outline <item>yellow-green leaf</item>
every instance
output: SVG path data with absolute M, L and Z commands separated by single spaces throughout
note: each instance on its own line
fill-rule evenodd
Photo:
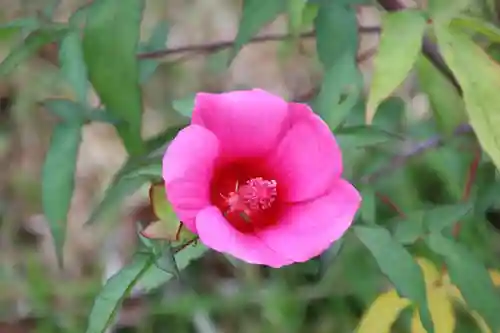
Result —
M 490 156 L 496 166 L 500 169 L 500 114 L 497 109 L 500 104 L 500 68 L 470 37 L 454 28 L 436 27 L 436 34 L 440 50 L 447 64 L 455 76 L 462 89 L 466 110 L 471 124 L 482 147 Z
M 438 25 L 447 22 L 455 16 L 461 11 L 465 9 L 473 1 L 469 0 L 428 0 L 428 9 L 431 16 L 434 21 L 438 21 Z
M 467 120 L 465 110 L 465 106 L 463 101 L 454 85 L 425 57 L 421 54 L 416 63 L 416 71 L 421 89 L 428 96 L 435 121 L 440 130 L 449 135 L 455 130 L 457 126 Z
M 401 298 L 394 289 L 393 289 L 379 296 L 364 315 L 356 330 L 356 333 L 389 333 L 393 324 L 397 319 L 402 311 L 412 303 L 407 298 Z
M 429 307 L 436 332 L 443 333 L 453 333 L 455 326 L 455 318 L 453 306 L 448 297 L 447 289 L 437 283 L 440 277 L 440 273 L 433 264 L 433 263 L 425 259 L 419 258 L 418 263 L 423 273 L 424 279 L 426 283 L 427 296 Z M 411 324 L 411 333 L 427 333 L 427 332 L 422 325 L 418 311 L 414 311 Z
M 166 198 L 165 188 L 163 184 L 155 184 L 150 187 L 150 199 L 154 213 L 159 220 L 152 223 L 142 231 L 142 235 L 147 238 L 156 239 L 166 239 L 174 241 L 181 241 L 192 240 L 196 235 L 190 232 L 186 227 L 182 226 L 182 222 L 179 221 L 171 205 Z
M 406 10 L 404 11 L 394 12 L 388 13 L 383 17 L 381 37 L 378 51 L 374 60 L 374 71 L 367 106 L 366 117 L 367 123 L 371 123 L 375 114 L 378 105 L 394 91 L 404 80 L 412 68 L 420 52 L 422 39 L 426 24 L 426 20 L 420 11 L 412 10 Z

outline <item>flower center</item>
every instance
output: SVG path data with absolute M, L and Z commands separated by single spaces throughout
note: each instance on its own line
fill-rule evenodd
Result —
M 253 233 L 257 231 L 278 223 L 283 207 L 283 203 L 280 199 L 280 192 L 287 190 L 281 186 L 277 180 L 274 170 L 270 170 L 260 159 L 245 159 L 231 162 L 221 162 L 215 167 L 210 187 L 210 193 L 211 203 L 219 208 L 228 222 L 235 228 L 241 232 L 246 233 Z
M 220 194 L 226 201 L 229 212 L 243 212 L 250 218 L 252 212 L 265 210 L 271 208 L 272 203 L 276 200 L 277 194 L 277 184 L 275 180 L 266 180 L 261 177 L 257 177 L 248 180 L 245 184 L 241 186 L 236 182 L 235 192 L 230 192 L 227 198 Z

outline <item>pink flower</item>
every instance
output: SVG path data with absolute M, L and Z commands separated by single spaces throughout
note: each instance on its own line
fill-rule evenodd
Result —
M 342 168 L 341 152 L 327 125 L 304 104 L 288 103 L 281 98 L 259 89 L 215 94 L 197 93 L 191 124 L 182 130 L 168 147 L 163 160 L 163 175 L 168 199 L 179 219 L 193 232 L 197 233 L 202 243 L 217 251 L 226 253 L 249 263 L 279 267 L 296 262 L 303 262 L 320 254 L 344 234 L 351 224 L 361 202 L 360 194 L 350 183 L 341 178 Z

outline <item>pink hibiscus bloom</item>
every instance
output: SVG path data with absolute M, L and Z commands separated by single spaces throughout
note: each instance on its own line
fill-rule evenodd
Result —
M 249 263 L 279 267 L 296 262 L 303 262 L 320 254 L 344 234 L 351 224 L 361 202 L 360 194 L 350 183 L 341 178 L 342 168 L 341 151 L 327 125 L 304 104 L 288 103 L 281 98 L 259 89 L 215 94 L 197 93 L 191 124 L 179 132 L 166 151 L 163 161 L 163 175 L 168 199 L 178 217 L 192 232 L 197 233 L 202 243 L 217 251 L 226 253 Z

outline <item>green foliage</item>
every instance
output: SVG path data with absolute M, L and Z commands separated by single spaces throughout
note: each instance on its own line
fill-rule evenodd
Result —
M 64 122 L 57 125 L 53 131 L 50 148 L 45 158 L 42 174 L 42 201 L 45 215 L 49 223 L 60 264 L 62 264 L 62 253 L 66 231 L 66 227 L 67 215 L 70 207 L 74 186 L 74 182 L 77 156 L 81 138 L 81 130 L 82 124 L 77 121 L 73 122 Z
M 393 13 L 385 14 L 383 18 L 380 44 L 374 60 L 374 70 L 369 97 L 367 103 L 367 121 L 371 123 L 378 105 L 394 91 L 404 80 L 416 61 L 420 52 L 422 38 L 426 24 L 426 20 L 421 12 L 413 10 L 406 10 Z M 405 39 L 400 37 L 405 35 Z
M 38 29 L 30 33 L 23 42 L 10 52 L 8 56 L 4 59 L 0 65 L 0 76 L 5 76 L 10 74 L 18 65 L 27 60 L 37 52 L 42 47 L 47 44 L 60 40 L 67 34 L 68 30 L 64 25 L 55 24 Z
M 87 19 L 84 32 L 83 44 L 84 58 L 87 65 L 90 80 L 98 94 L 102 103 L 111 114 L 122 120 L 116 127 L 130 155 L 138 155 L 145 150 L 141 139 L 142 109 L 142 96 L 139 84 L 140 73 L 138 60 L 136 54 L 138 48 L 140 33 L 140 27 L 143 5 L 143 0 L 98 0 L 92 4 L 87 14 Z
M 498 316 L 500 309 L 500 300 L 489 275 L 486 269 L 469 252 L 464 246 L 457 243 L 436 233 L 432 233 L 426 240 L 429 247 L 444 258 L 452 283 L 456 284 L 467 303 L 470 307 L 478 312 L 486 321 L 493 331 L 498 331 L 500 328 L 500 319 Z
M 416 71 L 421 89 L 428 95 L 433 113 L 434 118 L 441 131 L 446 134 L 452 134 L 455 129 L 462 123 L 466 122 L 465 106 L 457 90 L 451 82 L 424 56 L 420 56 L 416 63 Z
M 244 0 L 243 5 L 242 12 L 237 34 L 229 60 L 229 64 L 245 44 L 267 24 L 276 19 L 278 15 L 286 10 L 286 0 L 270 0 L 265 2 L 258 0 Z
M 139 50 L 141 52 L 153 52 L 158 51 L 164 49 L 166 44 L 168 35 L 169 27 L 167 21 L 160 21 L 155 28 L 152 33 L 147 43 L 140 45 Z M 144 59 L 139 63 L 140 69 L 140 82 L 145 83 L 153 74 L 156 70 L 159 65 L 159 61 L 152 59 Z
M 359 239 L 367 248 L 371 253 L 377 262 L 381 271 L 390 279 L 400 296 L 408 298 L 414 301 L 418 306 L 423 325 L 428 333 L 434 332 L 431 316 L 427 303 L 424 280 L 419 267 L 410 254 L 403 246 L 393 239 L 387 230 L 377 226 L 358 226 L 354 228 L 354 232 Z
M 79 103 L 86 105 L 88 96 L 87 92 L 89 87 L 87 73 L 87 69 L 83 55 L 82 45 L 79 31 L 77 29 L 73 29 L 62 39 L 59 50 L 59 59 L 61 66 L 61 70 L 65 79 L 66 79 L 68 83 L 73 89 Z
M 123 300 L 131 291 L 135 285 L 155 263 L 155 259 L 153 255 L 137 254 L 131 263 L 108 280 L 94 302 L 90 315 L 86 333 L 104 333 L 112 323 Z
M 119 308 L 135 286 L 157 297 L 157 288 L 177 277 L 184 288 L 191 284 L 183 276 L 188 265 L 209 251 L 178 219 L 166 197 L 162 177 L 162 158 L 168 144 L 184 126 L 170 127 L 152 139 L 142 140 L 143 91 L 153 74 L 162 74 L 182 60 L 162 61 L 164 55 L 200 53 L 214 58 L 206 65 L 221 75 L 243 46 L 257 41 L 251 40 L 268 24 L 284 14 L 289 32 L 269 36 L 269 42 L 284 42 L 291 54 L 307 55 L 311 48 L 301 34 L 306 30 L 308 41 L 312 36 L 323 80 L 315 83 L 315 94 L 307 94 L 312 109 L 329 125 L 342 149 L 343 177 L 355 185 L 363 199 L 354 227 L 314 260 L 278 270 L 253 267 L 226 255 L 231 264 L 231 278 L 239 283 L 235 298 L 181 291 L 178 301 L 163 300 L 153 315 L 175 314 L 176 321 L 187 317 L 189 327 L 199 308 L 212 312 L 224 310 L 224 317 L 241 310 L 253 327 L 259 319 L 263 330 L 288 332 L 292 330 L 353 332 L 360 315 L 373 301 L 389 280 L 399 295 L 410 299 L 401 305 L 414 304 L 427 333 L 434 332 L 445 317 L 449 328 L 464 333 L 459 313 L 436 318 L 436 304 L 451 302 L 437 284 L 431 284 L 416 262 L 417 258 L 429 258 L 436 263 L 444 261 L 445 270 L 433 279 L 446 283 L 448 276 L 464 298 L 466 308 L 486 333 L 481 317 L 494 332 L 500 330 L 497 267 L 498 235 L 491 231 L 500 229 L 498 220 L 500 151 L 499 136 L 500 73 L 497 60 L 500 31 L 495 20 L 488 19 L 495 9 L 491 2 L 463 0 L 429 0 L 427 8 L 383 12 L 380 41 L 374 61 L 373 78 L 366 97 L 358 58 L 363 28 L 357 18 L 357 6 L 372 3 L 364 0 L 244 0 L 241 5 L 241 16 L 235 41 L 165 52 L 170 22 L 160 21 L 144 41 L 140 40 L 144 0 L 97 0 L 75 11 L 67 24 L 52 22 L 59 0 L 48 1 L 35 17 L 20 18 L 0 25 L 0 41 L 20 38 L 0 65 L 0 75 L 6 79 L 19 66 L 49 44 L 59 47 L 57 75 L 72 90 L 71 97 L 32 97 L 30 89 L 21 89 L 21 94 L 31 95 L 29 103 L 17 97 L 15 110 L 31 103 L 41 105 L 58 119 L 42 169 L 41 202 L 55 245 L 58 259 L 61 264 L 67 220 L 75 184 L 76 163 L 84 126 L 97 121 L 115 127 L 129 155 L 90 214 L 86 225 L 118 219 L 114 216 L 127 196 L 150 187 L 150 207 L 153 217 L 137 236 L 142 243 L 131 263 L 108 280 L 97 296 L 88 319 L 87 333 L 104 333 L 113 323 Z M 41 264 L 30 262 L 27 269 L 29 289 L 36 313 L 52 302 L 56 283 L 44 284 Z M 431 113 L 416 118 L 406 99 L 392 95 L 414 69 L 418 77 L 418 89 L 429 98 Z M 165 108 L 189 119 L 194 108 L 194 93 L 187 93 L 185 98 L 163 101 Z M 208 282 L 226 273 L 204 274 L 216 265 L 193 265 L 193 276 L 205 294 Z M 39 330 L 56 331 L 70 319 L 52 310 Z M 334 324 L 316 329 L 318 309 L 327 311 L 323 318 L 333 319 Z M 88 88 L 94 88 L 103 104 L 97 108 L 88 104 Z M 201 90 L 214 92 L 217 88 L 203 84 L 205 78 L 195 79 Z M 250 304 L 259 308 L 263 318 L 255 318 L 247 310 Z M 395 332 L 406 332 L 404 318 L 391 329 Z M 0 221 L 4 227 L 3 207 L 10 203 L 0 201 Z M 1 268 L 0 280 L 14 275 Z M 165 82 L 178 80 L 170 69 Z M 169 316 L 169 330 L 177 331 Z M 309 310 L 314 314 L 313 323 L 308 322 Z M 491 14 L 480 13 L 487 6 Z M 147 325 L 157 319 L 145 318 Z M 451 81 L 447 66 L 456 80 Z M 441 53 L 444 63 L 434 54 Z M 461 224 L 461 234 L 454 226 Z M 147 298 L 148 307 L 155 302 Z M 145 331 L 157 332 L 148 326 Z
M 468 117 L 482 147 L 490 156 L 498 169 L 500 166 L 500 134 L 497 130 L 500 119 L 496 108 L 500 101 L 500 96 L 496 87 L 500 85 L 500 67 L 468 36 L 452 27 L 436 27 L 435 30 L 440 48 L 447 63 L 457 79 L 463 91 L 463 97 Z

